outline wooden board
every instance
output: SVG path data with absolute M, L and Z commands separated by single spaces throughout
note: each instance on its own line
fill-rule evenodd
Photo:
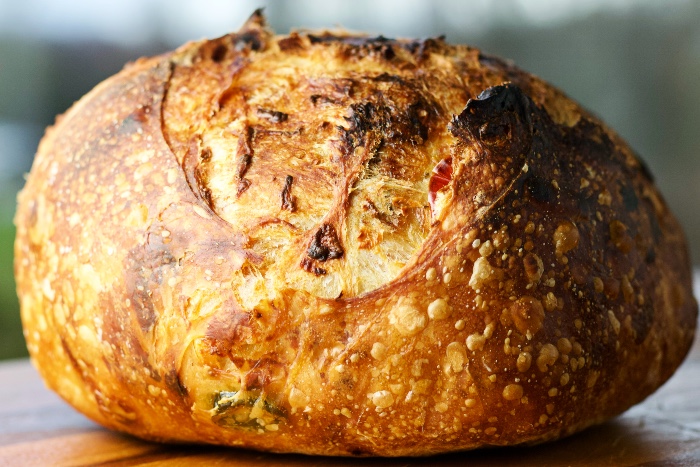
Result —
M 421 466 L 425 465 L 452 466 L 460 465 L 479 466 L 629 466 L 633 465 L 700 466 L 700 339 L 696 339 L 694 347 L 685 363 L 668 383 L 644 402 L 612 421 L 561 441 L 530 448 L 505 448 L 482 450 L 429 458 L 371 459 L 346 459 L 266 454 L 252 451 L 201 446 L 172 446 L 149 443 L 107 431 L 82 416 L 45 388 L 38 375 L 27 360 L 0 363 L 0 466 L 132 466 L 136 465 L 211 466 Z

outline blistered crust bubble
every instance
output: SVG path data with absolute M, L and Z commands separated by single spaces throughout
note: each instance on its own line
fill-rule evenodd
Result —
M 357 35 L 341 31 L 301 32 L 275 37 L 258 11 L 239 32 L 213 40 L 189 43 L 174 52 L 134 62 L 81 99 L 46 132 L 18 204 L 15 268 L 26 338 L 31 357 L 49 386 L 80 411 L 105 426 L 151 440 L 206 443 L 322 455 L 426 455 L 488 446 L 530 444 L 562 437 L 615 416 L 646 397 L 673 374 L 692 342 L 697 315 L 684 236 L 643 166 L 626 144 L 611 130 L 556 89 L 507 62 L 439 38 L 414 41 Z

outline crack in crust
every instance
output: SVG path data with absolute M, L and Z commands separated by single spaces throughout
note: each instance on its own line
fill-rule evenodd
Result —
M 296 209 L 296 201 L 295 197 L 291 195 L 291 189 L 294 178 L 290 175 L 286 175 L 284 186 L 281 195 L 281 208 L 286 210 L 293 213 Z
M 333 259 L 342 258 L 344 251 L 333 226 L 324 223 L 316 232 L 308 249 L 306 254 L 311 258 L 323 262 Z

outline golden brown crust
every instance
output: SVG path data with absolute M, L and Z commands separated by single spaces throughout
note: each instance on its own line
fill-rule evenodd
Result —
M 539 442 L 567 435 L 618 414 L 647 396 L 673 374 L 692 342 L 697 315 L 683 234 L 643 166 L 619 136 L 551 86 L 503 61 L 436 39 L 408 41 L 326 32 L 273 36 L 257 12 L 239 33 L 186 45 L 172 53 L 136 62 L 85 96 L 46 133 L 20 201 L 17 214 L 16 275 L 29 351 L 48 385 L 82 412 L 103 425 L 149 439 L 227 444 L 275 451 L 333 455 L 424 455 L 486 446 Z

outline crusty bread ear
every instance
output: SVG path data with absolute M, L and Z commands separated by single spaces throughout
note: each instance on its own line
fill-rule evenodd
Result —
M 697 315 L 684 236 L 640 161 L 614 132 L 550 85 L 507 63 L 468 47 L 448 45 L 443 39 L 398 40 L 327 31 L 274 36 L 257 11 L 239 33 L 186 45 L 169 54 L 137 61 L 90 92 L 47 131 L 18 204 L 15 268 L 25 332 L 32 359 L 49 386 L 87 416 L 108 427 L 151 440 L 221 444 L 281 452 L 333 455 L 424 455 L 489 446 L 536 443 L 564 436 L 615 416 L 646 397 L 672 375 L 692 343 Z

